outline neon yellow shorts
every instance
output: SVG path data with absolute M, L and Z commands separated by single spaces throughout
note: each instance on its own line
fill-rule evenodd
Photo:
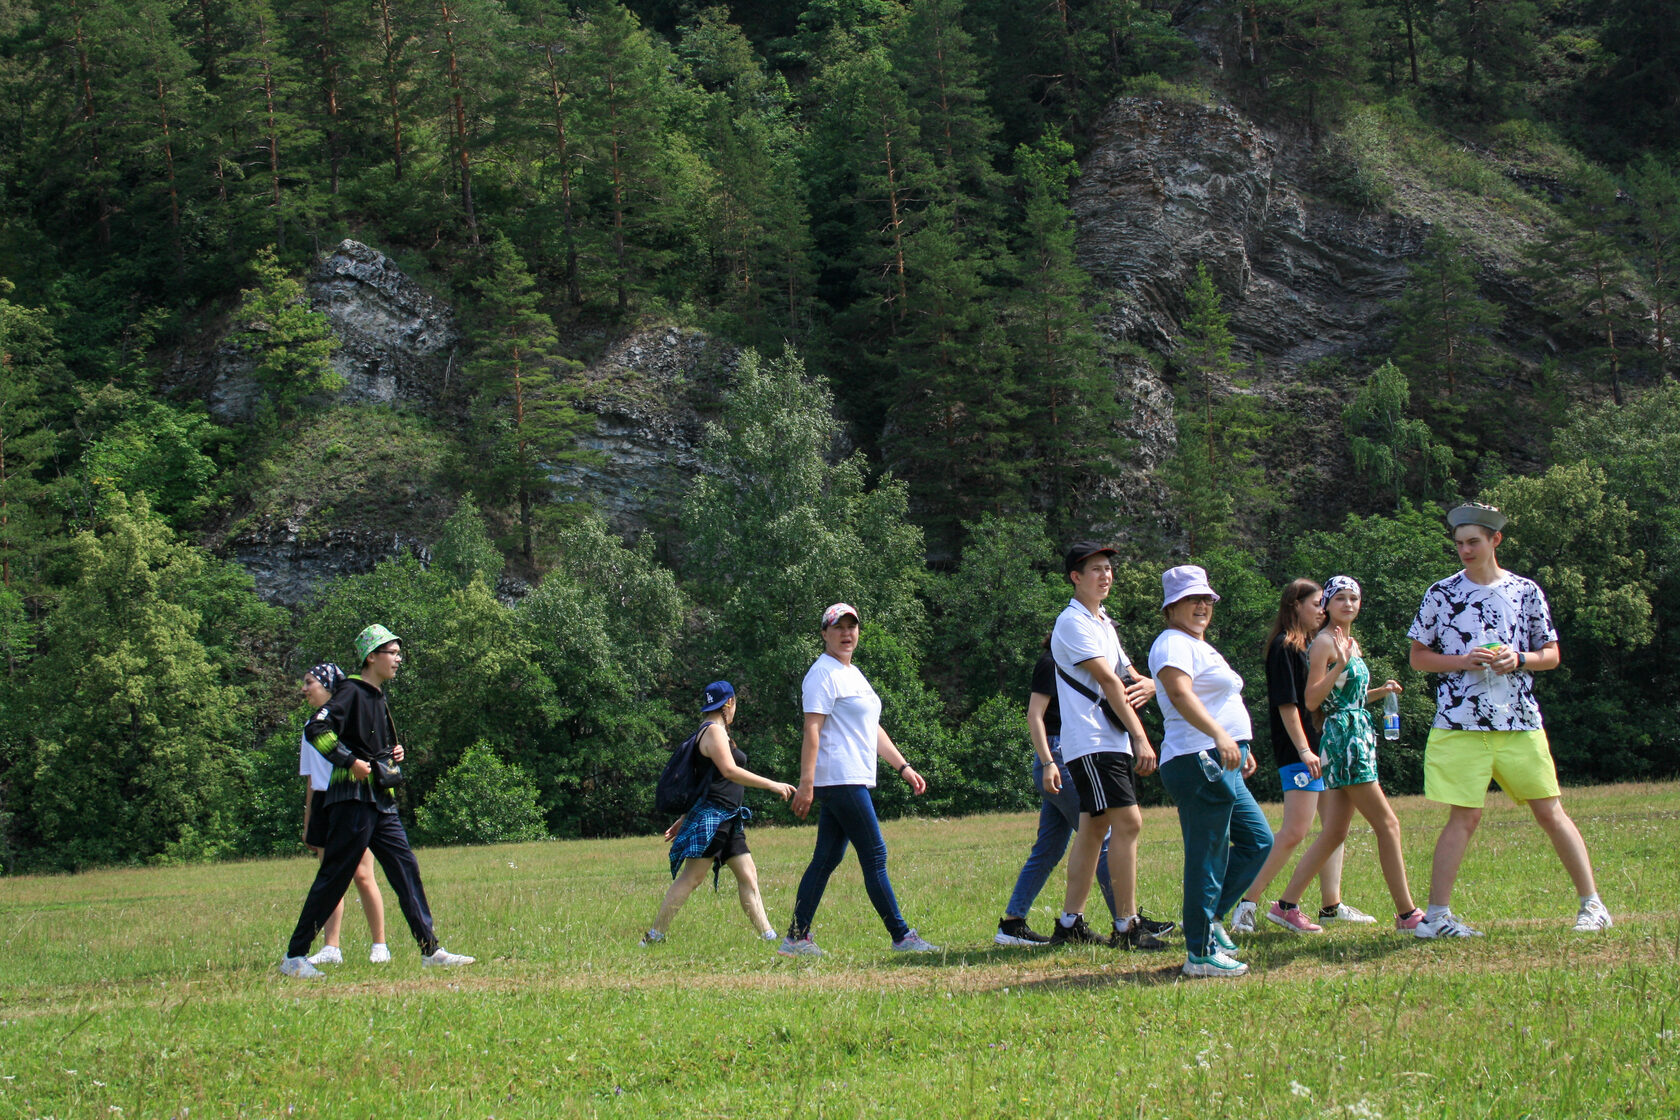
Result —
M 1432 728 L 1427 739 L 1425 758 L 1425 796 L 1431 800 L 1454 806 L 1481 808 L 1485 802 L 1490 779 L 1497 781 L 1501 789 L 1516 803 L 1561 795 L 1545 731 L 1478 731 Z

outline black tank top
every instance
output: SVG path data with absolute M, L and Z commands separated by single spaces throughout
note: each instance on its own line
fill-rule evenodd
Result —
M 744 788 L 741 784 L 723 779 L 714 766 L 712 779 L 708 787 L 707 800 L 732 809 L 740 807 L 744 800 Z M 733 762 L 737 767 L 745 768 L 747 760 L 745 754 L 739 749 L 731 737 L 729 744 Z

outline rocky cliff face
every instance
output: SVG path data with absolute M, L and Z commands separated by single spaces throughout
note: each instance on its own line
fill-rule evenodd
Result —
M 1300 455 L 1335 470 L 1339 401 L 1333 392 L 1299 393 L 1301 368 L 1314 359 L 1369 349 L 1380 337 L 1384 302 L 1398 296 L 1407 277 L 1405 258 L 1418 250 L 1428 232 L 1426 224 L 1385 213 L 1362 213 L 1315 198 L 1305 188 L 1310 156 L 1305 141 L 1270 131 L 1228 107 L 1124 97 L 1113 104 L 1101 120 L 1071 200 L 1079 231 L 1079 256 L 1112 309 L 1103 326 L 1110 337 L 1170 356 L 1198 261 L 1205 264 L 1223 296 L 1239 358 L 1261 358 L 1266 376 L 1252 391 L 1305 408 Z M 1133 419 L 1125 434 L 1136 441 L 1136 455 L 1105 495 L 1117 518 L 1105 527 L 1121 534 L 1171 521 L 1163 489 L 1152 472 L 1174 452 L 1172 392 L 1148 362 L 1125 357 L 1115 364 L 1117 392 L 1132 404 Z

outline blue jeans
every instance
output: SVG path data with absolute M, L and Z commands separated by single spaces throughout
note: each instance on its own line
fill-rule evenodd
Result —
M 866 892 L 893 940 L 900 940 L 910 931 L 900 912 L 886 871 L 887 851 L 868 787 L 860 785 L 817 786 L 813 792 L 821 804 L 814 854 L 800 881 L 789 937 L 806 938 L 830 877 L 843 859 L 849 842 L 856 847 Z
M 1077 793 L 1066 773 L 1058 736 L 1049 736 L 1052 760 L 1063 773 L 1063 787 L 1059 794 L 1044 792 L 1043 782 L 1044 768 L 1034 753 L 1032 768 L 1033 787 L 1042 793 L 1037 838 L 1021 871 L 1005 911 L 1007 917 L 1025 918 L 1052 871 L 1063 857 L 1072 834 L 1078 826 L 1080 812 Z M 1096 872 L 1099 887 L 1111 914 L 1117 917 L 1107 859 L 1109 838 L 1105 836 Z
M 1203 773 L 1198 758 L 1194 754 L 1175 757 L 1160 767 L 1160 776 L 1177 807 L 1185 851 L 1183 882 L 1183 928 L 1188 951 L 1205 957 L 1214 951 L 1210 930 L 1241 897 L 1264 864 L 1273 844 L 1271 828 L 1240 775 L 1240 769 L 1224 771 L 1219 781 L 1209 781 Z M 1250 747 L 1244 742 L 1243 755 L 1246 760 Z

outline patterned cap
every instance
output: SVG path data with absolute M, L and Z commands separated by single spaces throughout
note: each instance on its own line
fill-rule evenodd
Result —
M 856 621 L 860 621 L 860 616 L 856 608 L 844 602 L 837 602 L 826 609 L 822 616 L 822 629 L 826 629 L 836 624 L 844 617 L 849 615 Z
M 1344 590 L 1350 590 L 1357 596 L 1362 595 L 1360 585 L 1352 577 L 1345 575 L 1336 575 L 1327 580 L 1323 587 L 1318 606 L 1321 610 L 1326 609 L 1335 595 Z
M 346 679 L 346 673 L 335 663 L 320 663 L 309 669 L 307 675 L 312 677 L 330 693 L 335 692 L 340 684 Z
M 365 628 L 357 637 L 355 642 L 358 664 L 363 663 L 374 651 L 391 642 L 398 642 L 402 640 L 385 627 L 374 623 Z

